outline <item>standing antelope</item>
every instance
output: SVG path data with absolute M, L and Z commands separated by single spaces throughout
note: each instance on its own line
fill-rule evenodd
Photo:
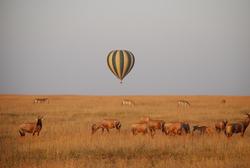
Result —
M 149 129 L 148 124 L 146 123 L 136 123 L 131 125 L 131 130 L 133 135 L 137 135 L 138 133 L 142 133 L 144 135 L 148 133 Z
M 181 107 L 179 106 L 184 107 L 190 107 L 191 105 L 188 101 L 184 100 L 179 100 L 177 103 L 178 107 Z
M 241 133 L 242 138 L 243 137 L 246 130 L 250 122 L 250 114 L 248 113 L 243 113 L 248 116 L 247 117 L 244 121 L 243 121 L 236 123 L 231 123 L 227 124 L 225 130 L 225 134 L 227 137 L 231 137 L 234 134 Z
M 212 134 L 213 132 L 212 128 L 207 126 L 203 126 L 195 125 L 194 127 L 193 125 L 192 136 L 195 132 L 199 132 L 200 135 L 207 134 Z
M 184 100 L 178 100 L 177 105 L 177 111 L 179 108 L 180 113 L 182 111 L 186 111 L 191 105 L 188 101 Z
M 188 123 L 186 122 L 173 122 L 169 123 L 165 123 L 162 130 L 166 135 L 176 135 L 189 134 L 190 132 L 190 127 Z
M 94 134 L 97 130 L 101 128 L 102 129 L 102 133 L 104 133 L 105 128 L 109 134 L 109 129 L 111 129 L 115 128 L 119 131 L 120 131 L 121 125 L 120 121 L 116 119 L 104 119 L 100 122 L 92 124 L 92 134 Z
M 158 130 L 163 130 L 163 129 L 165 122 L 164 120 L 151 119 L 150 117 L 142 117 L 139 122 L 139 123 L 143 123 L 148 124 L 148 127 L 152 137 L 155 135 L 157 129 Z
M 123 100 L 122 101 L 122 105 L 133 106 L 135 106 L 135 102 L 131 100 L 125 99 Z
M 30 122 L 24 123 L 19 126 L 19 132 L 21 136 L 25 136 L 25 133 L 32 133 L 34 137 L 35 134 L 36 132 L 38 137 L 39 135 L 39 134 L 42 128 L 42 117 L 39 116 L 37 119 L 37 122 Z
M 42 103 L 49 103 L 49 99 L 47 98 L 38 98 L 34 99 L 34 101 L 35 104 Z
M 222 121 L 220 121 L 216 123 L 215 124 L 215 128 L 218 133 L 221 133 L 219 132 L 224 131 L 228 121 L 226 120 Z

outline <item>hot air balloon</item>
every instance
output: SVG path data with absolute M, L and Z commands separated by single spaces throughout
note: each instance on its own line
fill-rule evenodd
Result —
M 122 81 L 127 74 L 131 71 L 134 65 L 135 61 L 134 55 L 130 51 L 126 50 L 114 50 L 110 52 L 107 57 L 107 63 L 109 68 L 114 75 L 119 79 L 120 79 L 120 83 L 122 83 Z

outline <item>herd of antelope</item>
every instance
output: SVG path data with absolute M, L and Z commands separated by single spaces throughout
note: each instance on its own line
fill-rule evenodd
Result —
M 246 119 L 239 122 L 234 122 L 230 123 L 226 120 L 215 123 L 214 128 L 208 126 L 202 125 L 193 125 L 191 130 L 190 123 L 186 122 L 173 122 L 167 123 L 163 120 L 155 119 L 150 118 L 152 117 L 143 117 L 137 122 L 131 125 L 131 131 L 134 136 L 140 133 L 144 135 L 149 133 L 153 138 L 157 130 L 159 130 L 166 135 L 178 135 L 193 134 L 191 135 L 197 134 L 201 135 L 206 134 L 211 134 L 216 131 L 218 133 L 223 132 L 227 137 L 231 137 L 234 134 L 240 133 L 242 137 L 243 137 L 246 130 L 250 122 L 250 113 L 245 112 L 244 114 L 248 117 Z M 109 130 L 115 128 L 120 132 L 121 126 L 122 126 L 121 122 L 117 119 L 103 119 L 102 121 L 92 124 L 91 129 L 91 133 L 92 135 L 100 129 L 104 133 L 105 129 L 109 134 Z M 19 126 L 19 132 L 21 136 L 25 136 L 26 133 L 33 133 L 33 137 L 37 132 L 38 137 L 42 127 L 42 119 L 44 118 L 39 116 L 36 122 L 30 122 L 24 123 Z M 190 103 L 184 100 L 179 100 L 176 105 L 180 106 L 189 107 Z M 122 105 L 134 106 L 136 102 L 129 100 L 123 100 Z M 48 102 L 48 98 L 38 98 L 34 100 L 34 103 Z M 222 100 L 223 105 L 227 101 Z
M 173 122 L 167 123 L 163 120 L 155 119 L 148 117 L 142 117 L 138 122 L 131 125 L 131 131 L 133 135 L 138 135 L 136 134 L 141 133 L 144 135 L 149 133 L 153 138 L 157 130 L 161 130 L 165 135 L 182 135 L 191 133 L 192 135 L 196 133 L 201 134 L 199 135 L 206 134 L 210 134 L 214 132 L 214 130 L 219 133 L 223 131 L 227 137 L 231 137 L 234 134 L 240 133 L 243 138 L 246 129 L 250 122 L 250 113 L 244 113 L 247 117 L 246 119 L 240 122 L 230 123 L 226 120 L 215 123 L 215 127 L 213 128 L 206 126 L 194 125 L 190 130 L 190 124 L 186 122 Z M 102 121 L 92 124 L 91 129 L 91 133 L 94 134 L 97 130 L 101 129 L 103 134 L 105 130 L 109 133 L 109 130 L 115 128 L 120 132 L 121 126 L 122 126 L 120 121 L 116 119 L 103 119 Z M 42 127 L 42 117 L 39 116 L 37 119 L 37 122 L 30 122 L 24 123 L 19 126 L 19 132 L 21 136 L 25 136 L 26 133 L 33 133 L 33 137 L 37 132 L 38 137 Z
M 214 128 L 208 126 L 202 125 L 194 125 L 191 130 L 190 125 L 188 122 L 173 122 L 167 123 L 163 120 L 155 119 L 153 119 L 149 117 L 143 117 L 137 122 L 131 125 L 131 131 L 133 135 L 138 135 L 136 134 L 140 133 L 144 135 L 149 133 L 153 138 L 157 130 L 161 130 L 165 135 L 183 135 L 190 134 L 191 132 L 192 135 L 197 134 L 201 135 L 206 134 L 211 134 L 215 132 L 215 131 L 219 133 L 223 131 L 227 137 L 231 137 L 234 134 L 240 133 L 242 137 L 243 137 L 246 130 L 250 122 L 250 114 L 248 113 L 244 113 L 247 117 L 246 119 L 240 122 L 232 123 L 228 123 L 228 121 L 220 121 L 216 123 L 215 124 Z M 111 129 L 116 128 L 120 133 L 121 126 L 121 122 L 117 119 L 103 119 L 103 120 L 99 122 L 92 125 L 92 134 L 94 134 L 98 129 L 102 129 L 103 134 L 105 129 L 109 134 L 109 129 Z

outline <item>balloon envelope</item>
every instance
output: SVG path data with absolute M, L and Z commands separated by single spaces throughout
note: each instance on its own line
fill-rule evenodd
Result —
M 116 77 L 122 81 L 127 74 L 131 71 L 134 65 L 135 61 L 135 59 L 133 53 L 127 50 L 114 50 L 110 52 L 107 57 L 107 62 L 108 66 L 111 71 Z

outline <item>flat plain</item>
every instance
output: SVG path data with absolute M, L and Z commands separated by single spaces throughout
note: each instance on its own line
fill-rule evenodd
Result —
M 148 135 L 142 135 L 132 136 L 130 129 L 130 125 L 136 122 L 143 116 L 149 116 L 153 118 L 166 120 L 166 122 L 181 121 L 186 121 L 192 126 L 197 124 L 214 127 L 215 122 L 226 119 L 230 122 L 245 120 L 246 116 L 241 112 L 250 110 L 250 97 L 224 96 L 40 96 L 0 95 L 0 167 L 30 168 L 41 167 L 56 168 L 63 167 L 67 168 L 76 167 L 130 167 L 134 168 L 163 167 L 178 168 L 182 167 L 193 168 L 198 168 L 202 167 L 211 168 L 217 167 L 224 168 L 247 168 L 250 164 L 250 126 L 246 131 L 244 138 L 239 135 L 234 135 L 230 138 L 225 137 L 223 133 L 219 134 L 214 132 L 212 135 L 197 135 L 167 136 L 158 131 L 153 139 Z M 113 129 L 108 133 L 101 134 L 100 131 L 91 136 L 91 124 L 106 118 L 117 118 L 122 122 L 121 133 Z M 21 137 L 18 132 L 18 126 L 23 123 L 29 121 L 35 121 L 38 115 L 44 116 L 43 127 L 39 136 L 33 136 L 29 133 L 25 137 Z M 177 107 L 177 101 L 181 99 L 189 101 L 191 105 L 189 108 Z M 33 103 L 34 99 L 38 97 L 48 97 L 50 103 Z M 121 106 L 122 99 L 134 100 L 136 106 Z

